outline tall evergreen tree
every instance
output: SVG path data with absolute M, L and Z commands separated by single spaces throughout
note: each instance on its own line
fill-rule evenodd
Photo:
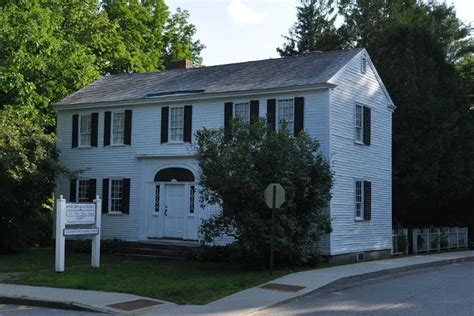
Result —
M 334 23 L 336 18 L 336 8 L 334 0 L 301 0 L 300 6 L 297 7 L 297 20 L 289 31 L 289 35 L 284 37 L 286 41 L 281 48 L 276 48 L 281 56 L 287 56 L 314 51 L 322 51 L 338 49 L 341 47 L 340 37 L 337 33 Z

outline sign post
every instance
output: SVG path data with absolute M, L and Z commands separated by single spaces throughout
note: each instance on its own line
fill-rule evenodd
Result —
M 63 213 L 66 208 L 66 201 L 61 194 L 60 199 L 57 199 L 56 208 L 56 236 L 55 247 L 56 245 L 55 254 L 55 272 L 64 272 L 65 252 L 65 238 L 63 232 L 65 225 L 65 217 Z
M 65 236 L 92 236 L 91 257 L 91 266 L 96 268 L 100 267 L 100 263 L 101 217 L 101 200 L 98 195 L 92 203 L 67 203 L 61 194 L 56 204 L 56 238 L 55 261 L 55 272 L 64 272 L 65 254 Z
M 282 186 L 278 183 L 272 183 L 267 186 L 264 192 L 265 201 L 268 207 L 272 209 L 271 220 L 271 229 L 270 252 L 270 275 L 273 275 L 273 264 L 274 260 L 273 256 L 274 250 L 274 225 L 275 209 L 279 209 L 285 200 L 285 191 Z

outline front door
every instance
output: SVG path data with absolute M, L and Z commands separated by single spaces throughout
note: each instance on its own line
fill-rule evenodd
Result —
M 166 197 L 165 195 L 164 220 L 164 233 L 165 237 L 172 238 L 184 238 L 184 227 L 185 205 L 185 184 L 167 184 L 165 187 Z

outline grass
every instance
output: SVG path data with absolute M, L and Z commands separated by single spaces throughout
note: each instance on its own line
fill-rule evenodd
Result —
M 270 277 L 268 271 L 260 270 L 248 270 L 242 266 L 223 263 L 215 263 L 188 261 L 153 260 L 145 261 L 136 261 L 110 255 L 102 255 L 102 266 L 98 269 L 89 267 L 90 259 L 90 254 L 67 253 L 66 258 L 66 268 L 64 273 L 54 273 L 54 249 L 48 248 L 32 250 L 26 254 L 8 255 L 0 255 L 0 272 L 23 272 L 13 279 L 8 280 L 9 283 L 66 288 L 87 289 L 121 292 L 156 298 L 181 304 L 205 304 L 244 289 L 264 283 L 274 278 L 293 272 L 289 269 L 279 269 L 274 272 L 274 276 Z

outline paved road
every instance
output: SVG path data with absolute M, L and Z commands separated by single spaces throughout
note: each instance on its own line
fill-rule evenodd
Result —
M 40 307 L 21 305 L 12 305 L 0 304 L 0 316 L 6 315 L 11 316 L 56 316 L 60 316 L 64 315 L 71 316 L 107 315 L 106 314 L 94 313 L 77 311 L 46 308 Z
M 474 316 L 474 261 L 440 267 L 421 270 L 403 274 L 359 282 L 348 288 L 309 296 L 293 302 L 261 312 L 257 315 L 329 315 L 334 316 L 373 315 L 434 316 L 438 315 L 443 316 L 453 315 L 458 316 Z

